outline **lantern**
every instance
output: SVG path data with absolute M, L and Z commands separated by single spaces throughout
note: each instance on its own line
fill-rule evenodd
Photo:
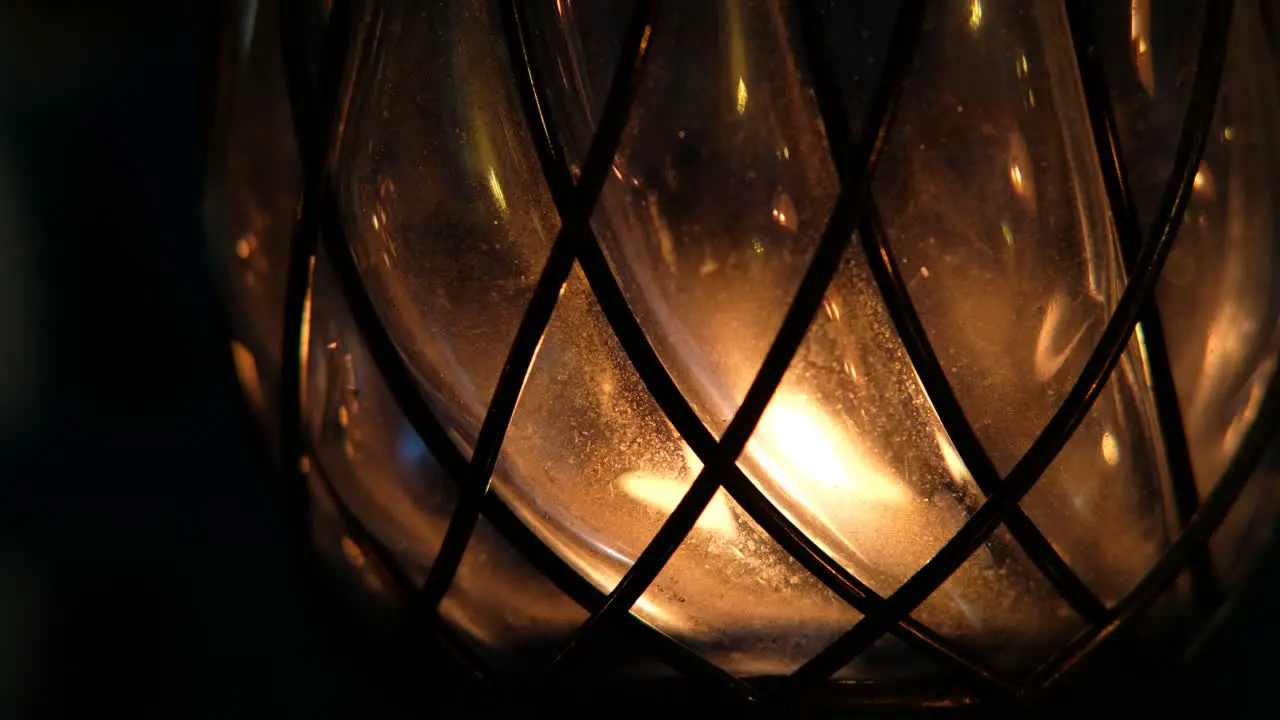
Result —
M 249 3 L 228 27 L 209 203 L 211 235 L 226 281 L 236 369 L 320 550 L 392 615 L 412 617 L 476 675 L 553 682 L 593 675 L 624 683 L 674 675 L 743 698 L 838 696 L 910 704 L 1035 695 L 1053 687 L 1115 636 L 1154 640 L 1202 625 L 1241 578 L 1276 512 L 1275 482 L 1261 465 L 1276 412 L 1280 110 L 1270 3 L 1207 1 L 1176 9 L 1147 3 L 858 2 L 493 0 L 282 2 Z

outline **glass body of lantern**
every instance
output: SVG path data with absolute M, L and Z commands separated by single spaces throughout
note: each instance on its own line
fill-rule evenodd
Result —
M 1262 470 L 1201 549 L 1178 546 L 1180 535 L 1260 447 L 1278 347 L 1280 101 L 1268 3 L 1119 4 L 700 2 L 521 2 L 384 0 L 278 11 L 273 2 L 248 5 L 230 56 L 223 152 L 215 158 L 209 219 L 233 310 L 236 365 L 256 408 L 303 459 L 318 513 L 337 511 L 362 533 L 320 540 L 377 594 L 398 582 L 487 664 L 515 675 L 535 673 L 588 645 L 594 607 L 546 572 L 545 555 L 598 599 L 637 590 L 618 617 L 665 636 L 724 674 L 742 678 L 817 674 L 843 680 L 925 677 L 936 670 L 924 645 L 1003 677 L 1025 680 L 1117 614 L 1173 551 L 1188 579 L 1171 585 L 1159 612 L 1175 615 L 1235 582 L 1275 513 L 1274 484 Z M 856 624 L 877 624 L 881 597 L 907 611 L 865 650 L 828 667 Z M 1028 475 L 1034 476 L 965 553 L 949 548 Z M 958 560 L 913 604 L 912 577 L 952 556 Z M 292 113 L 278 38 L 294 33 L 296 58 Z M 342 21 L 309 46 L 299 15 Z M 1148 275 L 1151 301 L 1139 306 L 1125 290 Z M 681 524 L 670 553 L 654 550 Z

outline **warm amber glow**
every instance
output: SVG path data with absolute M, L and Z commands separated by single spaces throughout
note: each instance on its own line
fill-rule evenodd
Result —
M 744 78 L 739 78 L 738 81 L 736 97 L 736 110 L 738 114 L 744 114 L 748 100 L 748 94 Z
M 253 354 L 240 342 L 232 340 L 231 345 L 233 363 L 239 382 L 250 402 L 255 408 L 262 408 L 264 400 L 258 372 Z
M 691 482 L 687 479 L 682 480 L 642 471 L 633 471 L 619 477 L 618 484 L 626 493 L 666 515 L 674 510 L 689 488 Z M 736 532 L 732 511 L 724 495 L 717 493 L 712 499 L 696 522 L 695 528 L 714 532 L 726 536 L 733 536 Z
M 983 14 L 983 8 L 981 0 L 971 0 L 970 7 L 969 25 L 972 30 L 977 31 L 981 25 Z
M 494 168 L 490 166 L 487 173 L 487 182 L 490 190 L 500 211 L 506 215 L 508 208 L 506 199 Z
M 1085 327 L 1079 326 L 1073 338 L 1063 343 L 1058 336 L 1071 325 L 1066 316 L 1068 301 L 1061 296 L 1056 296 L 1049 301 L 1045 314 L 1045 318 L 1037 338 L 1034 356 L 1034 366 L 1037 377 L 1042 381 L 1055 376 L 1062 367 L 1076 345 L 1084 335 Z
M 1156 94 L 1153 63 L 1149 41 L 1150 33 L 1150 21 L 1149 0 L 1131 0 L 1131 42 L 1133 50 L 1133 57 L 1136 73 L 1142 86 L 1151 97 Z
M 897 480 L 864 451 L 856 439 L 839 429 L 834 421 L 822 411 L 818 403 L 805 396 L 779 390 L 760 421 L 756 437 L 763 441 L 752 446 L 753 456 L 772 479 L 815 511 L 819 511 L 826 505 L 823 491 L 838 492 L 842 502 L 856 501 L 879 504 L 902 504 L 911 497 Z
M 1021 168 L 1015 163 L 1010 166 L 1010 179 L 1015 191 L 1021 194 L 1024 189 L 1024 183 Z
M 1111 466 L 1118 466 L 1120 459 L 1119 446 L 1116 437 L 1110 432 L 1104 432 L 1101 439 L 1101 451 L 1104 461 Z

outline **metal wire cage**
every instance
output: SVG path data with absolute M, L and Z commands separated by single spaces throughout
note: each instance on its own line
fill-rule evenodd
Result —
M 1264 467 L 1280 402 L 1275 373 L 1279 273 L 1270 204 L 1280 188 L 1272 5 L 1209 1 L 1161 14 L 1146 3 L 245 2 L 221 28 L 208 216 L 215 253 L 224 265 L 234 362 L 254 414 L 264 421 L 300 537 L 343 568 L 388 617 L 408 618 L 410 648 L 447 648 L 467 679 L 563 693 L 587 676 L 595 688 L 682 682 L 721 699 L 918 706 L 1042 697 L 1075 676 L 1107 645 L 1173 658 L 1213 619 L 1275 516 L 1275 484 Z M 780 473 L 751 448 L 773 413 L 797 431 L 780 437 L 821 455 L 829 423 L 777 411 L 824 318 L 873 306 L 887 337 L 871 344 L 900 346 L 899 375 L 906 380 L 852 391 L 838 401 L 866 415 L 897 403 L 923 413 L 954 486 L 923 492 L 908 514 L 883 522 L 846 497 L 827 502 L 819 523 L 760 478 Z M 573 400 L 586 380 L 562 370 L 558 383 L 538 378 L 548 352 L 590 368 L 609 364 L 558 324 L 558 306 L 590 308 L 622 362 L 602 385 L 611 394 L 602 421 L 650 405 L 672 447 L 683 448 L 681 481 L 644 483 L 654 513 L 632 545 L 615 543 L 616 567 L 572 543 L 628 520 L 571 504 L 586 480 L 557 495 L 502 479 L 539 462 L 603 463 L 560 446 L 523 464 L 510 445 L 572 433 L 591 409 Z M 1063 253 L 1089 255 L 1079 278 L 1101 309 L 1094 320 L 1074 316 L 1082 302 L 1042 302 L 1027 313 L 1043 329 L 1077 317 L 1066 350 L 1036 350 L 1071 367 L 1016 398 L 1003 387 L 1023 383 L 1002 359 L 973 372 L 956 346 L 970 319 L 948 316 L 940 307 L 977 315 L 978 334 L 1009 323 L 1010 336 L 1026 330 L 1017 312 L 984 318 L 963 284 L 1052 285 Z M 658 265 L 688 252 L 676 216 L 680 201 L 698 227 L 744 239 L 768 269 L 740 274 L 699 259 L 694 281 L 729 275 L 712 299 L 684 294 L 657 312 L 642 299 L 659 281 L 627 269 L 641 225 L 609 224 L 630 184 L 632 206 L 667 215 L 651 249 Z M 704 309 L 740 303 L 741 314 L 773 316 L 766 339 L 730 391 L 699 393 L 662 313 L 701 312 L 746 347 L 740 317 Z M 663 619 L 663 601 L 695 606 L 705 589 L 671 569 L 693 554 L 696 533 L 733 532 L 770 558 L 726 580 L 698 555 L 717 586 L 742 579 L 764 585 L 763 596 L 727 590 L 689 629 Z M 731 118 L 778 107 L 770 120 L 792 144 L 742 132 L 734 146 L 771 155 L 768 167 L 803 167 L 801 181 L 779 181 L 759 161 L 716 166 L 718 134 L 737 126 L 681 112 L 700 104 L 695 75 L 708 56 L 729 93 L 714 102 Z M 508 223 L 538 229 L 548 240 L 514 277 L 494 281 L 502 246 L 456 217 L 479 194 L 494 219 L 518 214 L 523 204 L 543 207 Z M 1001 123 L 1015 122 L 972 81 L 940 88 L 923 79 L 924 67 L 1008 71 L 1015 112 L 1052 119 L 1053 129 L 1004 137 Z M 447 132 L 477 133 L 466 140 L 473 184 L 414 194 L 412 174 L 386 169 L 389 153 L 411 166 L 449 163 Z M 924 237 L 922 215 L 943 213 L 942 233 L 990 214 L 999 251 Z M 1008 207 L 966 201 L 967 184 L 991 184 L 981 152 L 956 147 L 995 136 Z M 1149 474 L 1157 511 L 1132 511 L 1131 498 L 1098 489 L 1100 501 L 1080 506 L 1082 489 Z M 670 114 L 674 150 L 647 166 L 634 124 Z M 419 286 L 385 280 L 415 243 L 442 247 Z M 1235 289 L 1251 302 L 1203 320 L 1188 285 Z M 1217 358 L 1237 374 L 1220 406 L 1205 406 L 1193 382 Z M 485 363 L 492 392 L 470 396 L 441 379 L 446 364 Z M 485 359 L 431 352 L 431 334 L 471 333 Z M 845 350 L 841 370 L 884 375 L 895 361 Z M 778 236 L 744 231 L 733 219 L 763 205 Z M 470 99 L 443 102 L 426 88 L 434 68 Z M 937 536 L 920 551 L 898 536 L 903 516 Z M 1090 430 L 1095 464 L 1070 465 L 1068 448 Z M 966 256 L 989 253 L 1001 273 L 965 273 Z M 843 454 L 820 468 L 876 474 Z M 369 126 L 417 138 L 386 149 Z M 845 545 L 833 527 L 865 526 L 868 538 Z M 1057 521 L 1070 498 L 1082 514 L 1064 531 Z M 738 39 L 777 36 L 772 55 Z M 649 434 L 608 454 L 643 454 Z M 882 415 L 878 432 L 918 420 Z M 1048 239 L 1065 225 L 1078 229 L 1061 247 Z M 460 329 L 442 307 L 478 322 Z M 984 397 L 1013 423 L 982 413 Z M 982 593 L 1012 595 L 984 610 Z M 931 295 L 921 282 L 952 272 Z M 776 293 L 770 278 L 796 268 Z M 951 166 L 961 184 L 937 179 Z M 403 474 L 423 475 L 409 493 Z

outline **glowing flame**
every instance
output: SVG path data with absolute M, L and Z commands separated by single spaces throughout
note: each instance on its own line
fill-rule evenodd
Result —
M 911 497 L 893 475 L 882 468 L 846 433 L 840 431 L 812 400 L 803 395 L 779 391 L 764 414 L 756 433 L 761 442 L 752 444 L 753 456 L 772 479 L 815 511 L 828 506 L 826 495 L 837 494 L 842 505 L 851 501 L 880 504 L 903 504 Z

